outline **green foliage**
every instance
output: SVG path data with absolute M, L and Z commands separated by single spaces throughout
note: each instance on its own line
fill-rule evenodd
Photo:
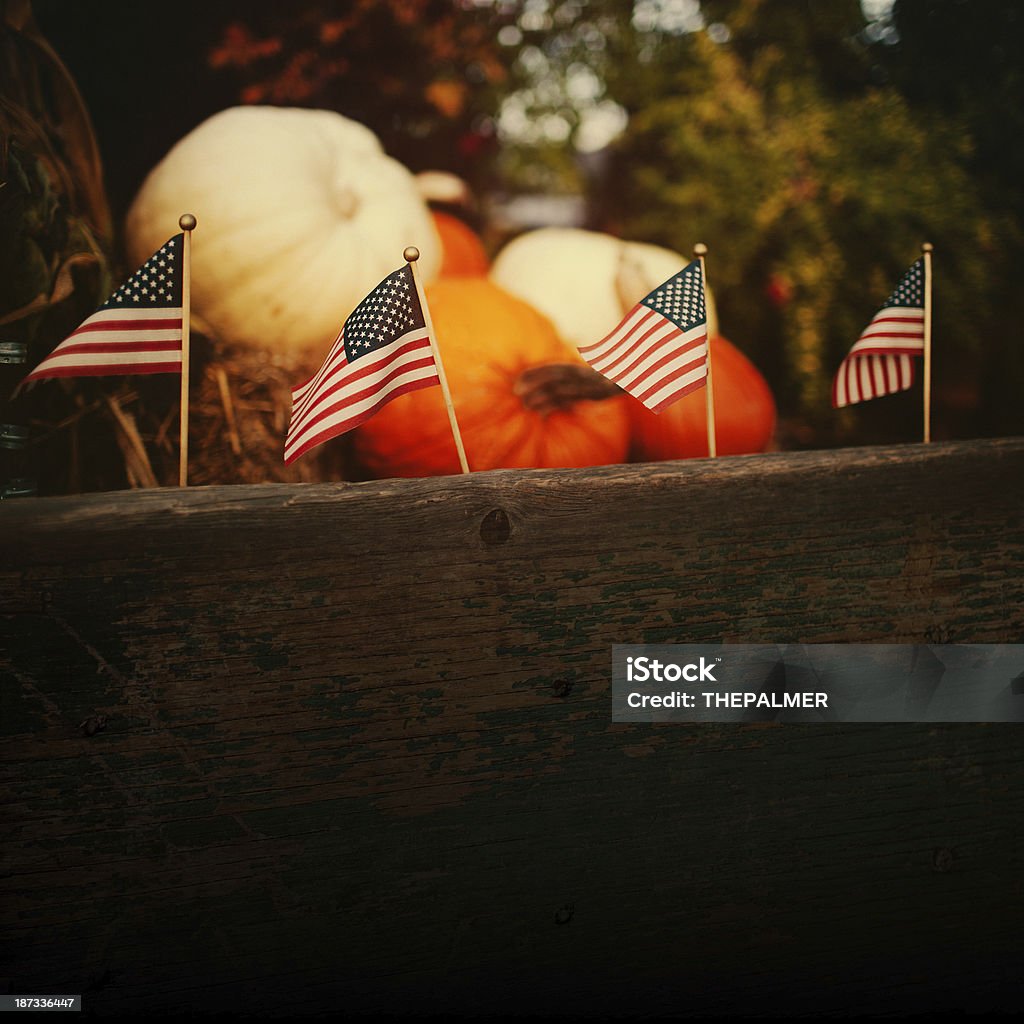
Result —
M 831 378 L 846 351 L 926 241 L 935 243 L 935 381 L 940 418 L 944 393 L 962 390 L 965 381 L 977 390 L 985 365 L 1005 359 L 1005 339 L 979 332 L 979 312 L 999 301 L 990 264 L 1006 257 L 1007 225 L 986 200 L 973 164 L 975 138 L 962 121 L 912 106 L 894 87 L 880 85 L 867 48 L 858 40 L 865 23 L 856 4 L 705 2 L 705 19 L 718 18 L 717 30 L 643 34 L 623 23 L 619 59 L 607 78 L 609 91 L 633 113 L 616 147 L 611 183 L 604 200 L 604 222 L 627 236 L 657 242 L 687 253 L 697 239 L 709 244 L 709 281 L 715 290 L 723 332 L 737 341 L 769 376 L 786 417 L 801 425 L 787 443 L 813 439 L 816 443 L 920 436 L 920 397 L 917 391 L 835 413 L 828 403 Z

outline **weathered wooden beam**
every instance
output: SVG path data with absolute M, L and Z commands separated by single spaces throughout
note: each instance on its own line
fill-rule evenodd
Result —
M 1024 634 L 1024 441 L 1017 439 L 582 470 L 486 473 L 464 478 L 328 485 L 216 487 L 13 501 L 0 504 L 0 766 L 4 823 L 0 869 L 0 973 L 15 991 L 85 991 L 85 1008 L 323 1012 L 339 1005 L 355 1011 L 677 1012 L 925 1009 L 943 1006 L 1022 1008 L 1018 971 L 1024 793 L 1019 726 L 635 726 L 610 722 L 610 655 L 613 642 L 1020 642 Z

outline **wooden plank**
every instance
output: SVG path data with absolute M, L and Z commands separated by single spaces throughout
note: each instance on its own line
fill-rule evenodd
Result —
M 771 1012 L 1021 1008 L 1017 969 L 1024 811 L 1019 726 L 635 726 L 610 723 L 610 649 L 613 642 L 1019 642 L 1024 632 L 1024 440 L 1007 440 L 360 484 L 215 487 L 17 501 L 0 505 L 0 801 L 3 811 L 0 964 L 12 991 L 80 991 L 96 1013 L 141 1010 L 435 1012 Z

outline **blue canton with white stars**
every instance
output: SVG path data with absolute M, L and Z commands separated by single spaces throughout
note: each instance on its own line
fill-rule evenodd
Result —
M 182 269 L 183 235 L 179 234 L 168 241 L 127 280 L 100 309 L 147 309 L 180 307 L 182 302 Z
M 641 302 L 673 322 L 684 332 L 706 322 L 706 309 L 701 277 L 701 270 L 699 260 L 693 260 L 681 271 L 653 291 Z
M 891 295 L 880 308 L 884 309 L 892 307 L 919 308 L 924 309 L 924 269 L 923 258 L 919 258 L 910 268 Z
M 386 278 L 358 304 L 344 324 L 344 343 L 347 359 L 351 361 L 371 353 L 417 328 L 426 328 L 410 267 L 407 265 Z

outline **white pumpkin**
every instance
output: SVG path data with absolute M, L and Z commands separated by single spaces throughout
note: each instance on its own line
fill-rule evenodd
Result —
M 496 257 L 489 276 L 495 283 L 536 308 L 554 322 L 562 338 L 578 347 L 592 344 L 610 332 L 639 300 L 686 265 L 691 259 L 669 249 L 645 243 L 627 242 L 607 234 L 575 228 L 543 228 L 524 233 L 507 244 Z
M 326 354 L 346 317 L 374 286 L 403 263 L 404 248 L 414 244 L 422 253 L 417 267 L 425 283 L 436 277 L 441 261 L 440 241 L 413 174 L 385 153 L 375 135 L 366 127 L 331 111 L 249 106 L 226 109 L 210 118 L 177 143 L 146 179 L 127 215 L 126 238 L 129 257 L 136 266 L 178 230 L 179 215 L 193 212 L 199 221 L 192 240 L 192 302 L 195 315 L 224 340 L 274 351 L 285 361 L 306 361 Z

